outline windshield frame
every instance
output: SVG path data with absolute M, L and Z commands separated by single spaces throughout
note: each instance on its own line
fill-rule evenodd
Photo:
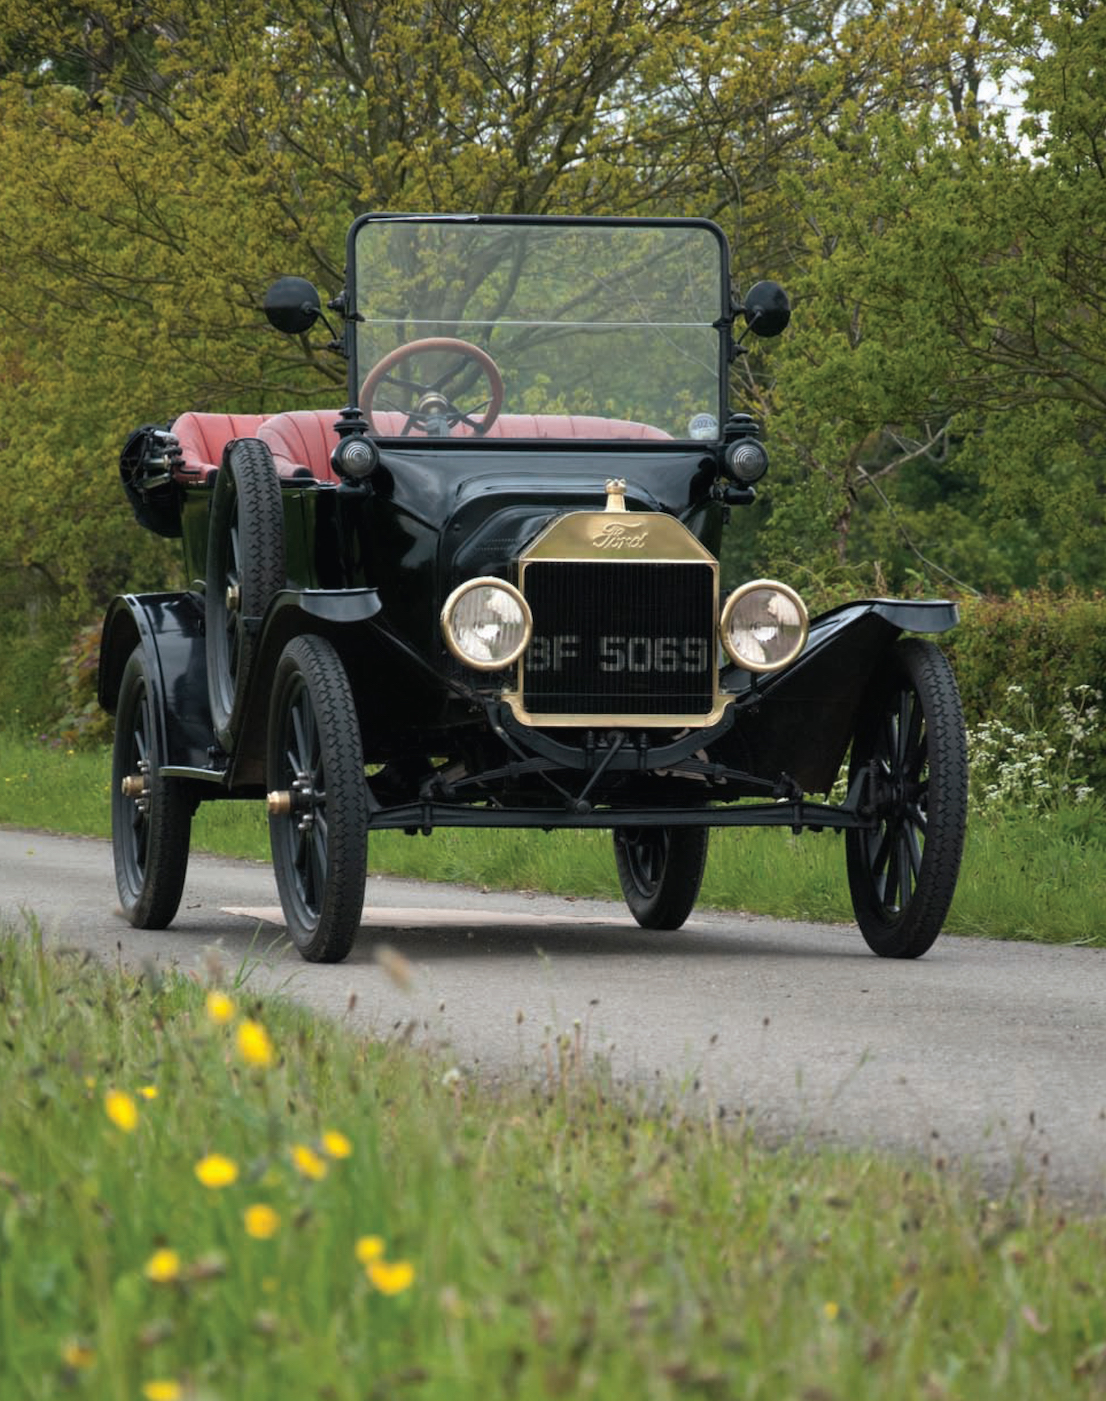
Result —
M 706 449 L 721 443 L 728 412 L 729 368 L 732 357 L 734 311 L 732 303 L 729 244 L 720 226 L 706 218 L 642 218 L 591 216 L 396 213 L 374 212 L 361 215 L 350 226 L 346 249 L 345 346 L 348 359 L 350 404 L 357 403 L 362 384 L 373 365 L 360 363 L 358 325 L 363 324 L 362 295 L 358 288 L 359 240 L 368 225 L 394 225 L 537 226 L 545 228 L 588 229 L 695 230 L 709 235 L 717 250 L 717 304 L 704 310 L 704 320 L 699 324 L 715 332 L 716 380 L 714 402 L 710 412 L 695 417 L 713 419 L 713 431 L 704 435 L 664 436 L 657 440 L 634 441 L 617 437 L 532 437 L 515 434 L 509 437 L 459 436 L 391 436 L 371 429 L 372 435 L 391 446 L 406 446 L 422 450 L 511 448 L 526 444 L 566 450 L 585 448 L 686 451 L 689 446 Z M 368 288 L 363 297 L 372 298 Z

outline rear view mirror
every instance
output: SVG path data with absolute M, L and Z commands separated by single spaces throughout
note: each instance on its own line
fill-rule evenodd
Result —
M 271 286 L 265 296 L 263 308 L 268 320 L 277 330 L 287 334 L 301 334 L 309 330 L 322 313 L 319 295 L 312 283 L 300 277 L 287 276 L 280 279 Z
M 788 325 L 790 317 L 790 306 L 787 294 L 776 281 L 759 281 L 749 290 L 744 301 L 743 311 L 747 327 L 760 337 L 773 337 L 780 334 Z

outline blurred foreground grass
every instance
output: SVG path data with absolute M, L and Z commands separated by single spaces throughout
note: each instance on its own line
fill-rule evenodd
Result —
M 1030 1190 L 990 1201 L 936 1163 L 906 1166 L 869 1156 L 763 1150 L 744 1127 L 670 1104 L 648 1108 L 609 1080 L 572 1037 L 551 1044 L 542 1080 L 491 1091 L 403 1042 L 370 1042 L 236 985 L 235 969 L 209 969 L 213 983 L 138 980 L 63 951 L 45 951 L 33 926 L 0 936 L 0 1038 L 5 1049 L 0 1119 L 0 1394 L 7 1401 L 51 1401 L 60 1396 L 185 1401 L 263 1401 L 587 1397 L 876 1399 L 1100 1396 L 1106 1376 L 1106 1306 L 1100 1277 L 1106 1222 L 1067 1219 Z
M 964 865 L 946 929 L 951 933 L 1106 946 L 1106 829 L 1090 807 L 1084 813 L 1074 806 L 1050 817 L 1029 815 L 970 822 Z M 385 831 L 370 836 L 369 865 L 372 872 L 509 889 L 528 889 L 620 899 L 609 833 L 439 829 L 429 839 Z M 852 922 L 842 835 L 829 832 L 794 835 L 781 829 L 714 830 L 701 905 L 790 918 Z M 110 754 L 65 751 L 0 735 L 0 823 L 110 837 Z M 200 806 L 193 827 L 193 849 L 268 861 L 268 832 L 263 803 L 211 802 Z

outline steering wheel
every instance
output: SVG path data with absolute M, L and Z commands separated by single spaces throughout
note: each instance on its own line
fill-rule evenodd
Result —
M 504 383 L 499 370 L 491 356 L 482 348 L 461 339 L 450 337 L 433 337 L 414 341 L 398 347 L 383 357 L 367 375 L 360 390 L 359 405 L 371 431 L 376 432 L 373 419 L 373 404 L 378 389 L 383 385 L 390 385 L 419 397 L 413 409 L 399 408 L 407 417 L 400 436 L 406 436 L 416 427 L 433 436 L 446 436 L 457 423 L 466 423 L 478 437 L 486 434 L 499 415 L 504 398 Z M 488 381 L 490 396 L 484 403 L 466 411 L 450 400 L 443 390 L 462 369 L 466 361 L 475 361 Z M 420 354 L 450 352 L 459 357 L 455 364 L 429 385 L 392 374 L 396 367 Z M 472 416 L 483 409 L 482 419 Z

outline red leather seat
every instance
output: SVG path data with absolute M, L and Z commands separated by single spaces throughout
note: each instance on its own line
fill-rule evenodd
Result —
M 171 427 L 180 444 L 184 461 L 174 474 L 177 479 L 186 482 L 202 481 L 220 466 L 224 447 L 233 439 L 257 436 L 259 429 L 268 416 L 264 415 L 189 412 L 178 417 Z
M 330 466 L 330 455 L 338 440 L 334 430 L 338 417 L 338 410 L 295 410 L 270 416 L 256 430 L 256 436 L 270 447 L 279 476 L 291 477 L 307 471 L 320 482 L 336 482 L 338 478 Z M 552 440 L 606 440 L 629 441 L 670 439 L 670 435 L 652 425 L 585 415 L 547 415 L 501 414 L 486 435 L 489 439 Z M 402 411 L 384 410 L 373 412 L 374 436 L 399 437 L 408 420 Z M 473 437 L 473 429 L 462 423 L 454 430 L 455 437 Z M 417 443 L 421 435 L 411 435 L 407 441 Z

